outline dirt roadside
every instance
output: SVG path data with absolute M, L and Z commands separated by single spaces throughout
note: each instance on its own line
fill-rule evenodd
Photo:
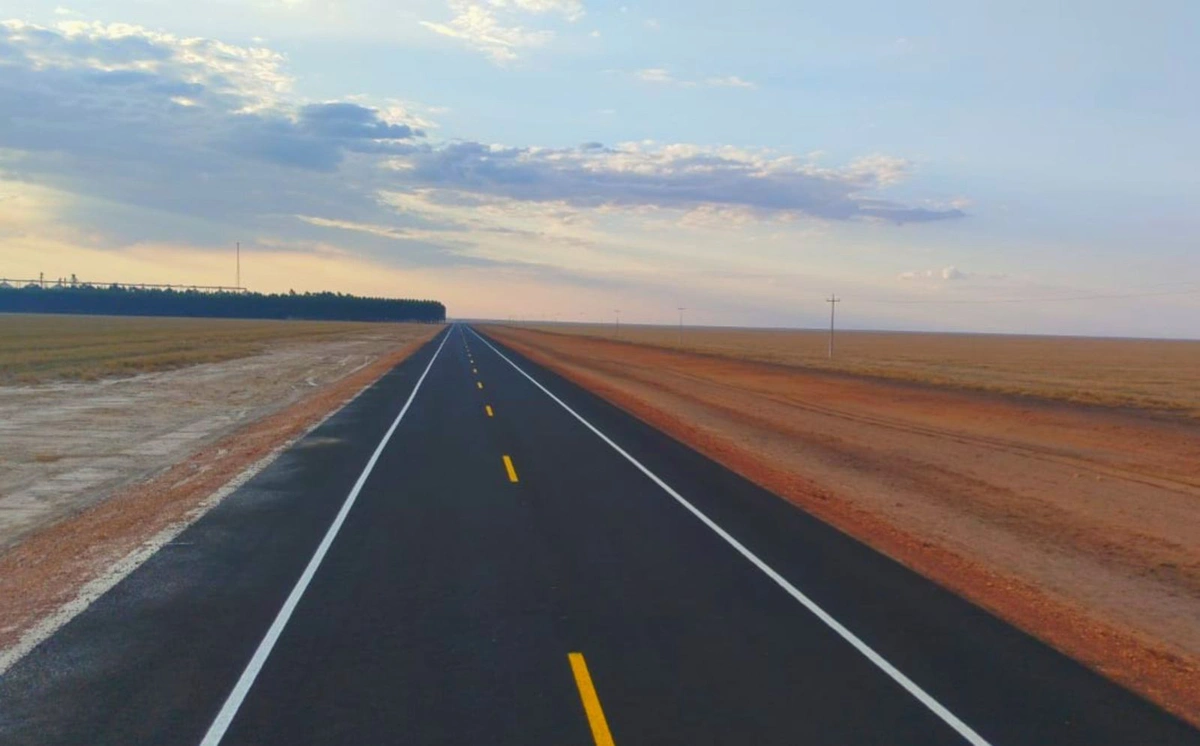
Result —
M 492 327 L 486 330 L 498 339 L 946 587 L 966 597 L 1195 724 L 1200 725 L 1200 522 L 1200 427 L 1195 422 L 801 370 L 536 331 Z
M 344 346 L 286 346 L 256 358 L 201 366 L 119 382 L 133 392 L 113 398 L 113 382 L 71 385 L 66 406 L 52 408 L 59 413 L 49 426 L 55 432 L 90 432 L 90 437 L 51 439 L 65 458 L 95 458 L 91 450 L 121 438 L 112 428 L 146 431 L 143 443 L 108 482 L 83 480 L 83 489 L 55 495 L 55 504 L 30 519 L 10 523 L 10 544 L 0 552 L 0 653 L 15 648 L 40 622 L 75 598 L 80 589 L 164 530 L 199 516 L 208 498 L 272 452 L 310 429 L 431 339 L 442 327 L 426 326 L 386 336 L 349 354 Z M 102 420 L 88 422 L 68 403 L 96 399 L 87 389 L 109 392 L 108 411 L 92 412 Z M 170 413 L 181 405 L 172 398 L 185 391 L 191 405 L 182 426 Z M 7 496 L 18 492 L 16 476 L 9 472 Z M 238 412 L 232 421 L 212 416 L 217 410 Z M 73 480 L 59 480 L 60 486 L 70 489 Z M 169 443 L 171 447 L 154 449 L 153 444 Z M 254 402 L 239 409 L 237 401 Z M 26 431 L 26 440 L 39 437 Z

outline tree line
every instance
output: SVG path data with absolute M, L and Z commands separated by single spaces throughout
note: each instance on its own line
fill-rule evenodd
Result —
M 143 316 L 329 320 L 381 322 L 415 321 L 420 322 L 444 322 L 445 306 L 438 301 L 365 297 L 332 292 L 272 294 L 245 292 L 204 292 L 193 290 L 155 289 L 124 286 L 99 287 L 85 284 L 48 287 L 32 284 L 22 287 L 0 284 L 0 312 Z

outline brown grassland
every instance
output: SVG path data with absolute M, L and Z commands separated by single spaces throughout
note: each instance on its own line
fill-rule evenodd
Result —
M 864 333 L 840 334 L 840 355 L 830 364 L 821 333 L 688 328 L 680 351 L 677 328 L 621 328 L 621 341 L 612 340 L 615 328 L 560 326 L 537 328 L 486 327 L 499 341 L 556 371 L 845 532 L 1024 629 L 1095 669 L 1200 726 L 1200 499 L 1200 342 L 1187 342 Z
M 346 322 L 137 317 L 75 316 L 20 314 L 0 314 L 0 385 L 31 384 L 59 381 L 87 381 L 181 368 L 192 365 L 236 359 L 258 354 L 274 343 L 327 341 L 363 333 L 377 333 L 382 325 Z
M 1156 410 L 1200 417 L 1200 341 L 846 331 L 837 332 L 834 360 L 827 359 L 828 331 L 685 327 L 681 339 L 678 327 L 622 325 L 619 334 L 620 341 L 735 359 L 1010 394 L 1034 396 L 1083 403 Z M 526 326 L 541 331 L 610 339 L 617 338 L 614 325 L 571 324 Z

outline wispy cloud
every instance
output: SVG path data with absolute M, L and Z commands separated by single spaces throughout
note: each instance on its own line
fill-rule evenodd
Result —
M 707 85 L 713 87 L 723 87 L 746 88 L 753 89 L 758 87 L 756 84 L 743 79 L 737 76 L 731 75 L 722 77 L 712 77 L 708 78 L 703 82 Z
M 665 68 L 646 68 L 635 72 L 633 75 L 643 82 L 666 84 L 677 84 L 681 83 Z
M 585 13 L 582 3 L 578 0 L 449 0 L 449 8 L 454 16 L 447 22 L 421 21 L 421 25 L 436 33 L 463 41 L 472 48 L 484 54 L 497 64 L 505 64 L 518 59 L 520 50 L 542 45 L 554 37 L 554 31 L 546 29 L 531 30 L 516 24 L 516 18 L 553 14 L 558 15 L 570 22 L 578 21 Z
M 940 286 L 961 281 L 970 281 L 970 285 L 977 287 L 983 284 L 996 284 L 1007 285 L 1009 281 L 1015 279 L 1006 273 L 966 271 L 950 264 L 939 269 L 930 269 L 906 271 L 899 274 L 898 279 L 908 282 L 921 283 L 927 286 Z
M 917 280 L 953 281 L 965 279 L 969 276 L 954 266 L 948 266 L 940 269 L 933 269 L 906 271 L 899 274 L 899 279 L 908 281 Z
M 733 88 L 753 89 L 758 88 L 756 84 L 734 75 L 709 77 L 701 80 L 682 79 L 677 77 L 669 70 L 665 68 L 646 68 L 636 71 L 631 75 L 641 81 L 647 83 L 688 88 L 705 87 L 718 88 L 722 87 Z

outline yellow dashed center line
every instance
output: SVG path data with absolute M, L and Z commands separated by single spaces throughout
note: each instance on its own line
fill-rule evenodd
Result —
M 492 407 L 489 405 L 485 405 L 485 410 L 487 414 L 488 417 L 494 417 L 494 413 Z
M 569 660 L 596 746 L 614 746 L 614 742 L 584 658 L 581 653 L 573 652 L 568 655 Z
M 518 477 L 511 459 L 508 455 L 504 455 L 503 460 L 507 473 L 510 482 L 515 483 L 519 482 Z
M 483 385 L 482 382 L 477 382 L 477 388 L 479 389 L 483 389 Z
M 473 368 L 473 373 L 478 374 L 478 370 L 475 368 Z

